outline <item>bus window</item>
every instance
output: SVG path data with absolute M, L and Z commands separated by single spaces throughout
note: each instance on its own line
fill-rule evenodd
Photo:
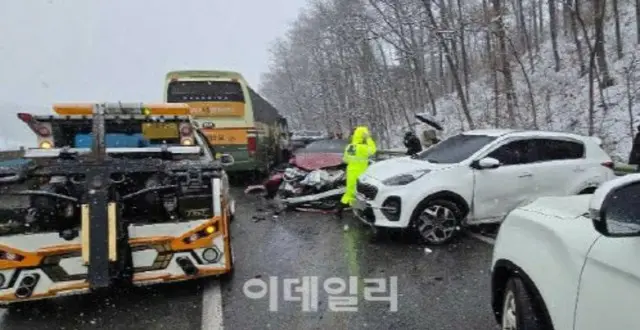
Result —
M 167 98 L 167 102 L 194 102 L 211 101 L 244 102 L 244 94 L 241 86 L 238 82 L 222 81 L 173 81 L 168 84 Z

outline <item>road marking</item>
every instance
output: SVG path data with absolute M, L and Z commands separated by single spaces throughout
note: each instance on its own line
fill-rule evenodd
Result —
M 495 239 L 475 233 L 468 232 L 467 235 L 471 236 L 472 237 L 488 244 L 493 245 L 495 244 Z
M 223 317 L 222 298 L 220 282 L 216 279 L 208 281 L 203 291 L 202 312 L 201 330 L 224 330 L 223 321 Z

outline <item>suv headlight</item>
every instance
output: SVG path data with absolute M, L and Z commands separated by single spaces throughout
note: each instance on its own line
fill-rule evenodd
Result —
M 382 183 L 389 186 L 395 186 L 406 185 L 416 180 L 421 177 L 430 172 L 430 170 L 421 170 L 399 175 L 383 180 Z

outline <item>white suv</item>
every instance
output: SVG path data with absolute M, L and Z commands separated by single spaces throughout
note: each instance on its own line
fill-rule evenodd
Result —
M 541 198 L 528 205 L 519 207 L 510 213 L 502 224 L 495 244 L 492 265 L 492 306 L 502 329 L 535 330 L 571 330 L 640 329 L 640 264 L 638 260 L 640 242 L 640 174 L 632 174 L 609 181 L 596 190 L 593 195 Z
M 460 225 L 501 222 L 508 212 L 518 206 L 542 196 L 558 196 L 591 193 L 602 183 L 615 177 L 612 159 L 600 148 L 600 139 L 573 134 L 540 131 L 492 130 L 469 131 L 449 138 L 415 156 L 391 159 L 374 164 L 361 176 L 357 184 L 357 201 L 353 211 L 358 218 L 375 227 L 399 228 L 414 227 L 426 242 L 432 244 L 442 244 L 451 240 Z

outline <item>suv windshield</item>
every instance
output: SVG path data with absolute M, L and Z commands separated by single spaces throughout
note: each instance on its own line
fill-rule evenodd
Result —
M 480 149 L 496 139 L 496 137 L 481 135 L 470 135 L 460 134 L 449 138 L 422 152 L 413 157 L 415 158 L 428 161 L 434 163 L 444 163 L 448 164 L 461 162 L 470 157 Z

